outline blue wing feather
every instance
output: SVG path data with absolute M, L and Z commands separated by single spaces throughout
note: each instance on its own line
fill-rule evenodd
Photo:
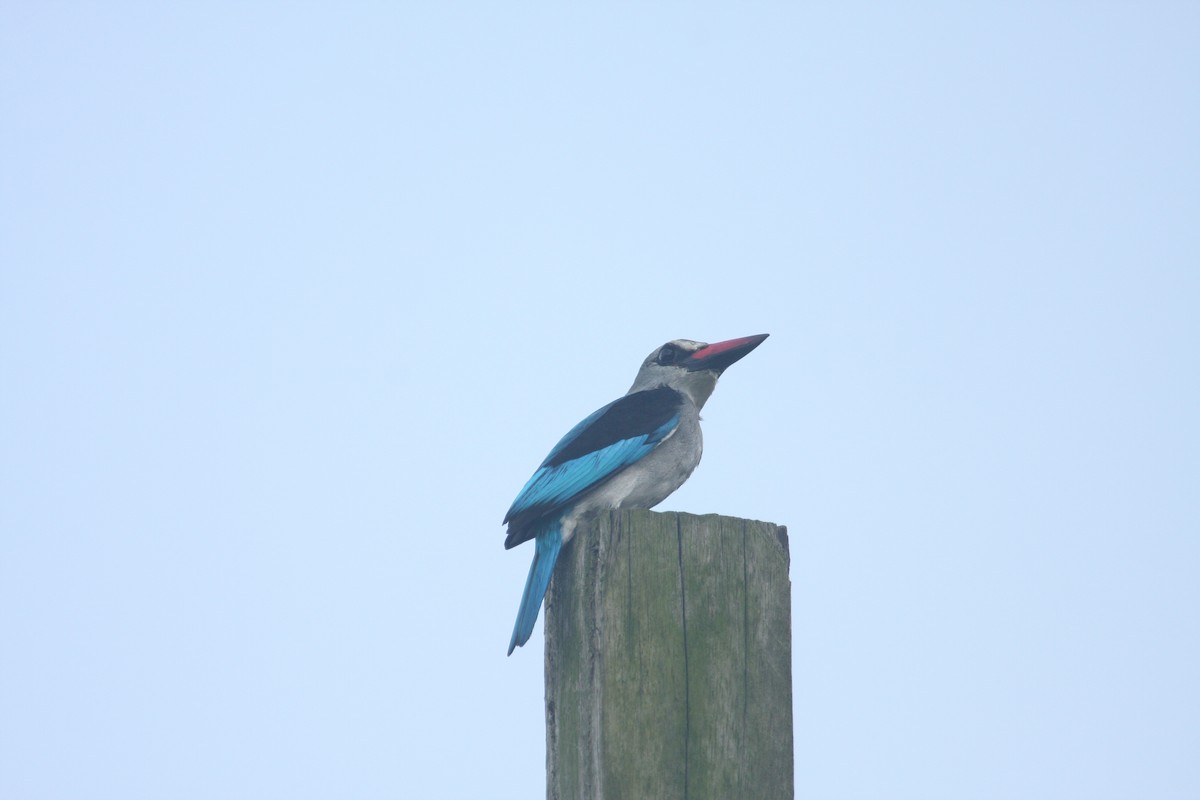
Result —
M 592 487 L 614 475 L 644 457 L 676 429 L 681 418 L 678 411 L 652 431 L 621 440 L 576 458 L 559 463 L 552 463 L 558 455 L 610 407 L 606 406 L 584 420 L 563 438 L 522 489 L 506 515 L 506 520 L 534 509 L 548 510 L 566 505 Z
M 551 462 L 566 448 L 576 441 L 583 432 L 587 430 L 608 412 L 619 400 L 604 406 L 591 414 L 566 433 L 552 449 L 543 462 L 542 467 Z

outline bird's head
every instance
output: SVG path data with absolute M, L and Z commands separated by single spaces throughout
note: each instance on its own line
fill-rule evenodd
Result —
M 725 369 L 746 355 L 767 338 L 767 333 L 709 344 L 692 340 L 680 339 L 666 343 L 651 353 L 642 364 L 630 392 L 652 389 L 661 386 L 668 386 L 688 395 L 697 407 L 702 407 L 712 392 L 718 379 Z

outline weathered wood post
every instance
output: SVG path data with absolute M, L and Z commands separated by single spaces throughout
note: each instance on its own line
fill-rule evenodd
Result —
M 633 510 L 600 514 L 591 525 L 582 526 L 561 556 L 547 596 L 545 661 L 547 734 L 547 796 L 550 800 L 689 799 L 769 800 L 793 797 L 793 762 L 789 553 L 785 527 L 737 518 Z

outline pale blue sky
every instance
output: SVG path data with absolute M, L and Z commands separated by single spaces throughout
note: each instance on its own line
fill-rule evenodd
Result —
M 528 647 L 504 657 L 530 552 L 502 550 L 504 509 L 560 434 L 626 389 L 644 355 L 667 339 L 773 335 L 727 375 L 706 409 L 706 460 L 663 508 L 768 519 L 791 529 L 797 796 L 816 798 L 1192 798 L 1200 796 L 1200 425 L 1200 10 L 1188 3 L 921 4 L 893 11 L 864 6 L 626 4 L 589 10 L 464 4 L 378 5 L 8 3 L 0 11 L 0 639 L 0 796 L 7 798 L 533 798 L 544 791 L 541 623 Z

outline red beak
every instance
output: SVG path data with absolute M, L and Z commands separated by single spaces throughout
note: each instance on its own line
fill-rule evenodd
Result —
M 765 340 L 770 334 L 762 334 L 752 336 L 728 340 L 707 345 L 696 351 L 684 362 L 690 371 L 705 370 L 714 370 L 719 373 L 749 353 Z

